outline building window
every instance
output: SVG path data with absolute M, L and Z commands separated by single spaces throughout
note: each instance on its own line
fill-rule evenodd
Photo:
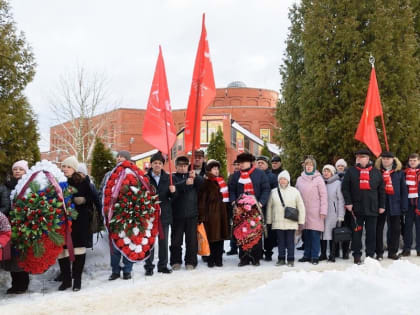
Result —
M 219 127 L 223 133 L 223 122 L 219 120 L 203 120 L 201 122 L 200 143 L 204 144 L 208 144 L 210 142 L 212 134 L 216 133 Z
M 262 128 L 264 129 L 260 129 L 260 137 L 263 141 L 270 142 L 270 129 L 266 128 Z
M 231 147 L 234 149 L 236 149 L 237 145 L 236 147 L 237 141 L 237 131 L 233 128 L 231 128 Z

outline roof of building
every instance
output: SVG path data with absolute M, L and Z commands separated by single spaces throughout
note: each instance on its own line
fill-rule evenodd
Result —
M 247 87 L 245 83 L 241 81 L 234 81 L 230 83 L 229 83 L 227 87 L 228 88 L 245 88 Z

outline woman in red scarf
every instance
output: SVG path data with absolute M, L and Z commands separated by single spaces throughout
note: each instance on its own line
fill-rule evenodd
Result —
M 222 257 L 224 240 L 229 239 L 228 223 L 227 204 L 229 201 L 229 197 L 228 188 L 222 176 L 219 176 L 220 170 L 220 163 L 215 160 L 209 160 L 205 168 L 206 172 L 206 178 L 200 190 L 198 197 L 199 222 L 203 222 L 205 227 L 206 232 L 210 247 L 210 255 L 208 258 L 207 263 L 210 268 L 215 266 L 219 267 L 223 267 Z

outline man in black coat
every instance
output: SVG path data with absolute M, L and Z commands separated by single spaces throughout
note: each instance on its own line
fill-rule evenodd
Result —
M 240 171 L 233 174 L 229 184 L 229 195 L 231 203 L 235 210 L 237 198 L 244 192 L 244 185 L 241 181 L 241 174 L 248 174 L 251 181 L 255 197 L 261 209 L 267 204 L 270 193 L 270 185 L 267 177 L 264 171 L 260 170 L 251 164 L 255 161 L 254 155 L 247 153 L 242 153 L 237 156 L 237 160 L 240 164 Z M 239 255 L 240 261 L 239 266 L 245 266 L 252 262 L 253 265 L 258 266 L 260 265 L 259 261 L 262 256 L 262 241 L 260 240 L 252 249 L 249 257 L 240 247 Z
M 276 180 L 277 182 L 277 177 L 283 170 L 282 166 L 282 162 L 280 156 L 276 155 L 271 159 L 272 173 L 276 176 Z
M 354 217 L 353 224 L 352 250 L 355 264 L 361 264 L 362 248 L 362 239 L 363 225 L 366 229 L 366 239 L 365 243 L 366 249 L 366 256 L 373 258 L 376 247 L 376 228 L 378 215 L 385 212 L 385 197 L 384 182 L 381 174 L 379 170 L 373 167 L 372 163 L 369 159 L 370 155 L 370 151 L 366 149 L 362 149 L 356 152 L 356 166 L 350 167 L 344 177 L 342 185 L 342 192 L 344 197 L 346 210 L 351 212 Z
M 159 151 L 150 158 L 151 167 L 147 173 L 147 176 L 151 184 L 155 189 L 159 197 L 161 213 L 160 214 L 160 223 L 162 228 L 160 232 L 163 232 L 163 235 L 159 235 L 158 243 L 159 249 L 158 255 L 159 259 L 157 268 L 158 272 L 168 274 L 173 271 L 167 267 L 168 261 L 168 249 L 169 227 L 172 222 L 172 209 L 171 200 L 173 199 L 176 189 L 174 185 L 170 185 L 170 175 L 163 170 L 165 159 Z M 146 276 L 152 276 L 155 265 L 153 264 L 154 256 L 154 250 L 153 248 L 144 266 Z
M 272 261 L 273 248 L 277 246 L 277 237 L 275 232 L 271 229 L 271 225 L 267 225 L 267 237 L 264 237 L 264 244 L 263 242 L 265 261 Z M 270 185 L 270 189 L 276 188 L 278 185 L 277 176 L 270 169 L 269 158 L 265 156 L 258 156 L 256 160 L 257 162 L 257 167 L 263 171 L 264 171 L 267 176 Z M 266 206 L 263 207 L 264 218 L 266 218 Z
M 176 172 L 173 176 L 173 182 L 176 188 L 176 194 L 172 201 L 173 217 L 173 221 L 171 233 L 170 262 L 173 270 L 180 270 L 182 263 L 182 248 L 184 233 L 185 235 L 186 250 L 185 253 L 185 266 L 187 270 L 191 270 L 195 268 L 197 264 L 198 243 L 197 238 L 198 210 L 198 192 L 203 181 L 202 176 L 197 176 L 194 170 L 188 171 L 189 159 L 184 156 L 180 156 L 175 159 Z

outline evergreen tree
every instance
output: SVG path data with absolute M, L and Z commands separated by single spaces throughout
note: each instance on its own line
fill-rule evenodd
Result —
M 216 133 L 212 133 L 211 140 L 207 148 L 207 156 L 208 160 L 210 159 L 214 159 L 218 161 L 221 165 L 220 174 L 226 181 L 227 177 L 227 161 L 226 146 L 222 131 L 220 127 L 219 127 Z
M 270 152 L 266 141 L 264 139 L 264 144 L 262 149 L 261 150 L 261 155 L 263 156 L 267 156 L 265 157 L 271 158 L 272 156 L 271 152 Z
M 115 164 L 115 160 L 110 149 L 106 148 L 100 138 L 96 138 L 95 144 L 92 156 L 92 161 L 91 174 L 98 189 L 106 173 L 114 168 Z
M 415 56 L 417 46 L 412 8 L 408 0 L 354 2 L 349 0 L 337 1 L 328 0 L 314 1 L 303 0 L 299 6 L 291 9 L 292 24 L 282 75 L 283 80 L 282 89 L 283 98 L 278 107 L 278 118 L 282 129 L 280 133 L 280 144 L 285 150 L 286 165 L 295 177 L 301 169 L 299 161 L 306 154 L 313 154 L 320 165 L 331 163 L 342 157 L 352 164 L 354 160 L 354 151 L 364 145 L 353 138 L 362 113 L 368 85 L 371 68 L 368 61 L 371 52 L 376 60 L 375 65 L 390 149 L 401 159 L 405 159 L 410 152 L 420 147 L 420 139 L 417 135 L 420 124 L 419 105 L 419 84 L 417 78 L 420 71 L 419 61 Z M 385 149 L 382 127 L 378 122 L 379 137 Z
M 4 0 L 0 0 L 0 175 L 5 176 L 8 171 L 10 171 L 12 165 L 16 160 L 25 159 L 31 164 L 40 159 L 40 154 L 38 146 L 39 135 L 37 131 L 37 127 L 36 118 L 27 100 L 23 95 L 23 91 L 27 84 L 32 81 L 35 71 L 35 63 L 33 55 L 30 48 L 27 44 L 23 33 L 18 34 L 8 2 Z

